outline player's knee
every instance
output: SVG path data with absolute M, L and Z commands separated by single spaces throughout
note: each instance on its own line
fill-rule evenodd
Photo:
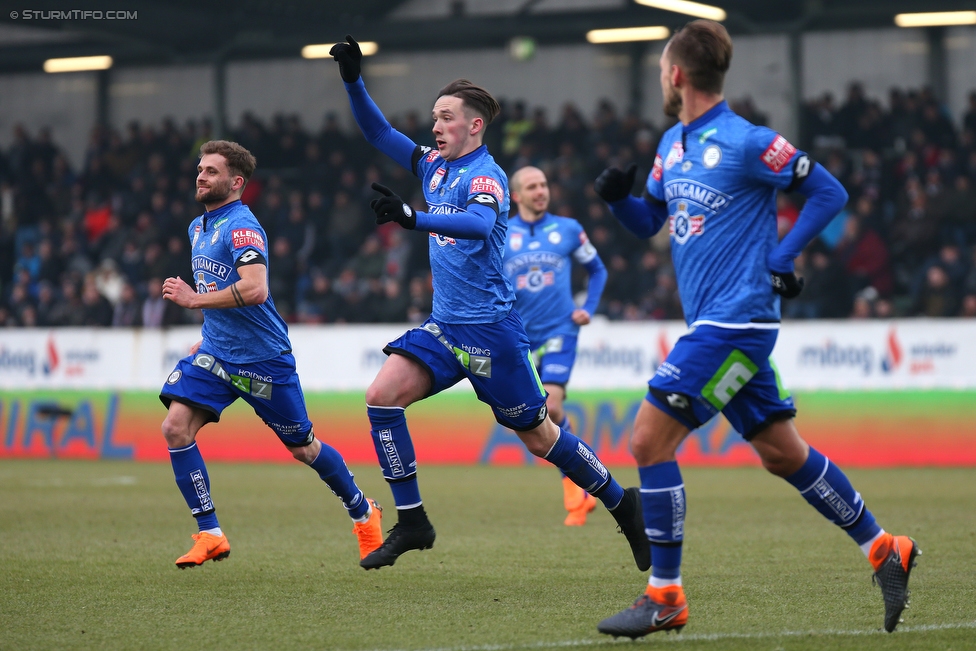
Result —
M 374 382 L 367 388 L 365 396 L 367 405 L 381 407 L 388 407 L 397 406 L 398 394 L 395 386 L 387 383 Z
M 768 448 L 760 451 L 760 457 L 764 468 L 770 473 L 780 477 L 787 477 L 794 473 L 802 467 L 804 460 L 790 450 L 786 450 L 774 448 Z
M 162 422 L 162 433 L 167 443 L 168 447 L 173 449 L 185 447 L 189 445 L 194 441 L 188 425 L 168 417 Z

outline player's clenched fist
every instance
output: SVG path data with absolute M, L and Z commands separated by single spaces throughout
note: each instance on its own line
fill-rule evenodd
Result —
M 331 48 L 329 53 L 339 65 L 340 73 L 343 80 L 348 83 L 355 83 L 361 74 L 361 67 L 362 53 L 358 42 L 350 35 L 346 35 L 346 42 L 336 44 Z
M 162 293 L 163 298 L 170 300 L 180 306 L 186 308 L 193 308 L 192 303 L 198 294 L 184 281 L 178 277 L 170 277 L 163 282 Z
M 597 178 L 594 184 L 594 190 L 606 203 L 613 203 L 623 199 L 630 195 L 635 179 L 637 168 L 637 164 L 633 164 L 624 172 L 615 167 L 605 169 Z
M 788 299 L 794 298 L 800 294 L 804 286 L 804 278 L 798 278 L 794 272 L 771 272 L 771 277 L 773 289 L 776 293 Z
M 370 187 L 384 196 L 371 200 L 370 205 L 376 216 L 376 224 L 382 224 L 393 221 L 399 224 L 406 229 L 413 230 L 416 226 L 416 215 L 412 208 L 390 189 L 374 181 Z

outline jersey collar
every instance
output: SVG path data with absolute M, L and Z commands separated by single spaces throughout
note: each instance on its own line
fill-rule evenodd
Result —
M 730 110 L 726 101 L 723 100 L 687 125 L 683 126 L 683 135 L 690 133 L 714 119 L 720 114 Z
M 218 218 L 235 207 L 241 205 L 241 200 L 235 200 L 213 211 L 206 212 L 202 215 L 203 221 L 203 231 L 206 232 L 208 220 Z
M 444 161 L 452 166 L 458 164 L 463 165 L 469 163 L 487 151 L 486 145 L 481 145 L 476 149 L 452 161 Z

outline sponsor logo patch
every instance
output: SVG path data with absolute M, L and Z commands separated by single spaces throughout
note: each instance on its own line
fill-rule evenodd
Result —
M 233 248 L 237 249 L 249 246 L 253 246 L 263 252 L 265 251 L 265 245 L 264 240 L 260 232 L 252 229 L 233 229 L 232 234 Z
M 675 141 L 664 162 L 664 169 L 670 170 L 674 165 L 683 159 L 683 144 L 679 141 Z
M 523 235 L 520 233 L 512 233 L 510 237 L 510 247 L 513 251 L 517 251 L 521 249 L 523 244 Z
M 655 157 L 651 173 L 651 177 L 656 181 L 661 181 L 663 172 L 663 162 L 661 157 L 658 153 Z
M 716 145 L 710 145 L 703 150 L 702 157 L 702 163 L 707 169 L 711 169 L 717 166 L 722 161 L 722 150 Z
M 483 193 L 487 192 L 495 196 L 500 203 L 504 201 L 505 193 L 500 183 L 496 180 L 490 177 L 484 176 L 478 176 L 473 178 L 469 192 L 471 194 Z
M 175 370 L 167 377 L 167 384 L 173 385 L 181 379 L 182 373 L 180 370 Z
M 761 155 L 761 159 L 773 172 L 778 173 L 782 170 L 797 151 L 795 147 L 782 136 L 777 134 L 776 138 L 772 142 Z
M 428 187 L 429 191 L 434 191 L 438 186 L 446 173 L 446 169 L 442 167 L 437 169 L 432 177 Z

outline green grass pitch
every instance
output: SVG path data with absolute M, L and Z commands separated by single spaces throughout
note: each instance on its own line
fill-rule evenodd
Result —
M 1 460 L 0 469 L 0 649 L 292 649 L 481 651 L 632 648 L 596 632 L 596 622 L 630 604 L 648 580 L 634 565 L 627 544 L 601 506 L 583 528 L 564 528 L 558 472 L 549 467 L 421 466 L 421 487 L 438 536 L 433 550 L 407 553 L 393 567 L 365 573 L 359 566 L 356 541 L 341 505 L 315 476 L 300 465 L 211 464 L 212 493 L 233 550 L 229 559 L 180 572 L 172 562 L 190 546 L 194 524 L 177 490 L 168 465 L 107 462 Z M 912 578 L 913 602 L 896 634 L 880 633 L 883 605 L 865 558 L 844 534 L 821 519 L 787 484 L 757 469 L 685 469 L 688 506 L 683 574 L 690 607 L 690 623 L 679 636 L 658 633 L 635 642 L 633 648 L 806 650 L 811 649 L 976 649 L 976 472 L 972 469 L 853 470 L 849 475 L 885 528 L 915 537 L 924 553 Z M 363 488 L 387 507 L 386 529 L 395 521 L 392 499 L 376 467 L 354 468 Z M 636 483 L 635 468 L 613 469 L 624 485 Z

